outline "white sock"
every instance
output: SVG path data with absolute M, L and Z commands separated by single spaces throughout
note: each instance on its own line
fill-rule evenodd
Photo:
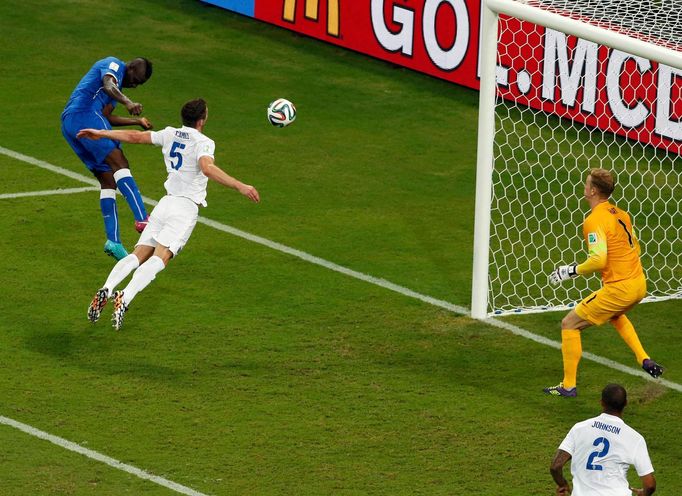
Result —
M 124 302 L 127 307 L 135 296 L 154 280 L 157 274 L 165 268 L 165 264 L 161 258 L 157 256 L 152 256 L 135 271 L 131 280 L 124 290 Z
M 139 266 L 139 260 L 134 254 L 130 254 L 117 262 L 117 263 L 111 271 L 103 287 L 108 290 L 108 294 L 111 295 L 117 285 Z

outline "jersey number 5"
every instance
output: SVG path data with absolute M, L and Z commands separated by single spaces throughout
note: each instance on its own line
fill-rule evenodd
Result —
M 596 458 L 600 458 L 606 456 L 610 448 L 610 444 L 607 438 L 603 437 L 599 437 L 593 442 L 593 446 L 599 446 L 603 444 L 603 449 L 591 452 L 588 458 L 586 466 L 586 470 L 595 470 L 599 471 L 603 470 L 603 466 L 598 464 L 593 463 Z
M 185 148 L 185 144 L 177 142 L 173 142 L 169 155 L 171 160 L 171 167 L 177 171 L 182 165 L 183 161 L 183 155 L 177 150 L 181 150 Z M 177 163 L 173 163 L 173 159 L 177 159 Z

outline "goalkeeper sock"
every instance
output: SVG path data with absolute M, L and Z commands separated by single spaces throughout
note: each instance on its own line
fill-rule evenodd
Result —
M 641 365 L 645 359 L 650 358 L 648 354 L 645 351 L 632 324 L 625 315 L 621 315 L 611 321 L 614 326 L 621 337 L 634 353 L 636 356 L 637 362 Z
M 118 188 L 121 193 L 126 199 L 136 221 L 143 221 L 147 219 L 147 214 L 140 192 L 134 179 L 129 169 L 124 169 L 117 170 L 114 174 L 114 178 Z
M 581 358 L 582 351 L 581 340 L 581 331 L 573 329 L 562 329 L 562 351 L 564 371 L 563 388 L 570 389 L 576 387 L 577 381 L 577 375 L 578 365 Z
M 124 302 L 127 307 L 135 296 L 154 280 L 157 274 L 165 268 L 165 264 L 161 258 L 157 256 L 152 256 L 136 270 L 131 280 L 127 286 L 123 291 L 124 295 Z
M 111 271 L 103 287 L 107 290 L 109 295 L 112 295 L 113 291 L 117 285 L 139 266 L 139 261 L 136 255 L 131 254 L 118 261 L 117 263 Z

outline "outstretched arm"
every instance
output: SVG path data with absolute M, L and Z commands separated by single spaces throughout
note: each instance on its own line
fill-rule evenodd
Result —
M 213 180 L 225 186 L 236 190 L 254 202 L 258 203 L 260 199 L 258 191 L 253 186 L 245 184 L 227 174 L 215 164 L 212 158 L 208 156 L 202 156 L 199 160 L 199 164 L 204 175 Z
M 550 283 L 557 285 L 566 280 L 582 275 L 588 275 L 594 272 L 602 271 L 606 265 L 608 256 L 606 237 L 604 230 L 597 226 L 595 230 L 587 233 L 588 257 L 583 263 L 579 264 L 574 263 L 557 267 L 549 276 Z
M 606 266 L 608 254 L 606 235 L 603 229 L 598 227 L 592 232 L 588 232 L 587 236 L 588 252 L 588 257 L 586 261 L 577 266 L 577 273 L 581 275 L 588 275 L 594 272 L 601 271 Z
M 140 103 L 134 102 L 121 92 L 116 83 L 115 79 L 112 75 L 106 74 L 103 79 L 103 91 L 112 98 L 125 106 L 128 111 L 131 115 L 138 115 L 142 113 L 143 107 Z
M 126 143 L 139 144 L 152 144 L 151 135 L 151 131 L 123 130 L 108 130 L 82 129 L 77 133 L 77 138 L 81 139 L 85 138 L 95 140 L 103 138 L 106 138 Z

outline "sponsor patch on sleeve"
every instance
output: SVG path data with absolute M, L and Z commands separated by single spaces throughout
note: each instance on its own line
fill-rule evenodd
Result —
M 112 61 L 109 65 L 109 69 L 110 69 L 116 72 L 117 71 L 119 70 L 119 64 L 115 62 Z
M 597 233 L 593 232 L 589 232 L 591 233 L 588 233 L 588 242 L 589 244 L 593 244 L 597 243 L 598 239 Z

